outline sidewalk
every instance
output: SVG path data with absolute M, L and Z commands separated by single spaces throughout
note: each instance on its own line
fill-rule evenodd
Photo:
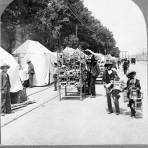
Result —
M 17 109 L 11 112 L 13 113 L 9 114 L 8 114 L 4 116 L 1 116 L 1 127 L 2 127 L 10 123 L 15 120 L 24 115 L 41 106 L 41 105 L 46 103 L 53 99 L 54 99 L 58 96 L 58 92 L 57 91 L 53 91 L 53 85 L 50 86 L 42 87 L 27 88 L 27 92 L 28 100 L 26 101 L 34 101 L 35 103 L 27 105 L 27 106 Z M 50 93 L 52 95 L 50 95 L 51 97 L 50 98 L 46 97 L 44 97 L 44 100 L 42 96 L 42 95 L 46 93 Z
M 26 107 L 21 108 L 14 111 L 13 112 L 12 114 L 4 115 L 6 116 L 1 116 L 1 127 L 2 127 L 17 119 L 22 116 L 43 105 L 56 98 L 58 101 L 59 97 L 58 98 L 59 94 L 60 93 L 53 91 L 53 85 L 50 86 L 43 87 L 39 87 L 29 88 L 27 90 L 28 99 L 29 97 L 28 101 L 35 101 L 36 103 L 31 104 L 26 106 Z M 97 98 L 101 99 L 100 97 L 102 96 L 105 100 L 105 102 L 103 104 L 106 102 L 105 92 L 104 88 L 102 84 L 98 84 L 100 85 L 96 85 L 96 89 L 99 93 Z M 123 102 L 123 93 L 121 93 L 120 104 L 120 106 L 122 109 L 123 114 L 129 114 L 128 108 L 126 103 Z M 126 77 L 123 73 L 124 72 L 120 69 L 118 72 L 119 75 L 122 80 L 126 81 L 127 78 Z M 50 97 L 46 97 L 49 95 L 45 95 L 50 93 Z M 139 113 L 139 117 L 141 116 Z

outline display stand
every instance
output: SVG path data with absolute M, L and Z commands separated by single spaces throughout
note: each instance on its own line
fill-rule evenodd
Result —
M 80 53 L 72 53 L 64 52 L 65 51 L 58 53 L 58 85 L 59 95 L 60 101 L 66 99 L 78 99 L 82 100 L 82 93 L 81 76 L 81 58 Z

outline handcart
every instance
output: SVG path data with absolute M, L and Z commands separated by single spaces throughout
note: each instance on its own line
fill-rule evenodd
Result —
M 81 58 L 78 56 L 73 55 L 67 56 L 69 55 L 65 56 L 64 55 L 63 53 L 62 59 L 63 63 L 61 64 L 65 65 L 65 67 L 64 72 L 60 72 L 64 69 L 62 69 L 62 65 L 58 67 L 58 80 L 59 96 L 60 100 L 69 99 L 78 99 L 82 100 L 82 93 L 81 76 Z M 62 54 L 61 52 L 60 54 Z

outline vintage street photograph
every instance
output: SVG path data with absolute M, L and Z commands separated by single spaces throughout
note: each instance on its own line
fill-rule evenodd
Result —
M 147 33 L 146 22 L 143 14 L 138 5 L 132 0 L 0 0 L 0 80 L 1 134 L 1 144 L 4 145 L 127 145 L 148 144 L 148 123 L 147 70 Z

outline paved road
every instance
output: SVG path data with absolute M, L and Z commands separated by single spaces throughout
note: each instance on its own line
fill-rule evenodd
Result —
M 2 144 L 29 145 L 70 145 L 107 144 L 148 144 L 148 128 L 147 124 L 148 120 L 147 118 L 142 118 L 140 113 L 137 119 L 129 117 L 129 110 L 123 102 L 122 97 L 120 100 L 121 115 L 110 114 L 110 115 L 106 113 L 106 101 L 104 89 L 102 85 L 97 85 L 97 98 L 87 98 L 83 101 L 75 100 L 64 100 L 60 102 L 58 98 L 55 99 L 35 110 L 22 117 L 8 125 L 2 128 Z M 147 70 L 145 65 L 139 63 L 135 66 L 131 66 L 131 69 L 138 71 L 137 75 L 140 79 L 142 84 L 142 89 L 145 91 L 147 87 L 146 75 Z M 44 95 L 42 91 L 42 97 L 50 97 L 50 93 L 46 91 Z

